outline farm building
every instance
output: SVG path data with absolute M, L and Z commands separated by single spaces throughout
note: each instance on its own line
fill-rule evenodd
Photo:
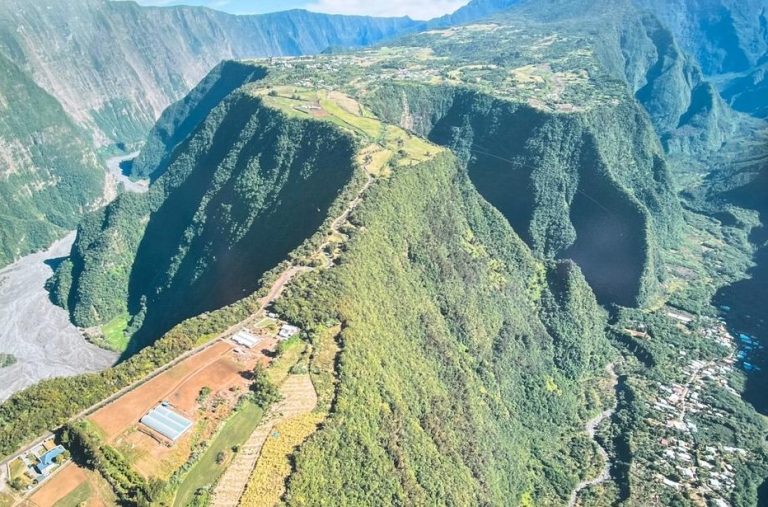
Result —
M 279 338 L 286 339 L 298 333 L 301 330 L 297 327 L 289 324 L 284 324 L 281 328 L 278 334 Z
M 259 337 L 255 336 L 247 331 L 245 330 L 239 330 L 236 334 L 232 336 L 232 341 L 240 345 L 244 346 L 248 348 L 253 348 L 261 341 Z
M 192 426 L 192 421 L 182 416 L 174 411 L 164 402 L 147 413 L 140 421 L 143 424 L 174 442 Z

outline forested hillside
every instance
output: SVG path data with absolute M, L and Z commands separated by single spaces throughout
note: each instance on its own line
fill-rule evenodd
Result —
M 258 472 L 275 464 L 259 461 L 249 478 L 289 505 L 699 505 L 754 507 L 768 467 L 766 374 L 768 362 L 760 340 L 766 331 L 768 131 L 757 110 L 735 112 L 717 90 L 730 78 L 746 79 L 763 63 L 765 14 L 754 1 L 713 0 L 697 9 L 685 2 L 645 0 L 477 0 L 452 16 L 421 24 L 405 19 L 379 21 L 291 12 L 267 18 L 285 29 L 273 33 L 259 16 L 238 18 L 190 8 L 144 10 L 131 3 L 82 0 L 111 31 L 116 20 L 143 29 L 116 41 L 129 65 L 104 71 L 118 81 L 165 66 L 172 49 L 165 36 L 186 39 L 186 29 L 152 39 L 150 32 L 176 15 L 199 36 L 180 52 L 185 73 L 154 76 L 145 85 L 128 86 L 128 103 L 96 92 L 98 107 L 73 101 L 68 106 L 106 140 L 133 139 L 190 78 L 223 52 L 236 56 L 265 47 L 292 54 L 334 45 L 359 45 L 424 28 L 387 44 L 357 51 L 335 48 L 318 55 L 225 61 L 159 117 L 131 171 L 152 181 L 147 194 L 124 194 L 80 222 L 76 244 L 51 281 L 52 296 L 78 324 L 119 334 L 123 363 L 100 374 L 44 382 L 0 405 L 0 452 L 6 452 L 185 352 L 207 343 L 234 323 L 266 321 L 272 338 L 284 321 L 298 326 L 300 332 L 266 352 L 287 375 L 305 375 L 312 409 L 301 440 L 285 445 L 281 426 L 252 430 L 280 448 L 281 476 L 262 483 Z M 216 495 L 218 477 L 238 459 L 239 446 L 225 441 L 203 478 L 174 499 L 204 504 Z M 188 456 L 174 456 L 156 489 L 172 501 L 207 445 L 207 433 Z M 133 447 L 115 445 L 122 472 L 137 474 Z M 77 78 L 57 91 L 62 97 L 77 93 L 90 74 L 54 67 Z M 163 48 L 151 55 L 131 49 L 140 34 Z M 137 124 L 111 124 L 111 116 L 128 112 Z M 223 335 L 216 345 L 247 354 Z M 212 34 L 237 37 L 223 50 Z M 480 22 L 457 27 L 450 24 L 491 14 Z M 237 377 L 269 375 L 250 368 Z M 331 32 L 305 34 L 318 23 Z M 47 13 L 34 22 L 53 22 Z
M 698 4 L 692 9 L 690 3 L 678 0 L 671 1 L 653 0 L 634 0 L 638 6 L 651 12 L 673 33 L 681 46 L 698 61 L 704 72 L 718 86 L 724 97 L 735 109 L 764 119 L 768 117 L 768 105 L 766 101 L 766 72 L 768 64 L 768 8 L 761 0 L 715 0 Z
M 409 109 L 415 129 L 435 142 L 451 147 L 467 163 L 470 177 L 483 196 L 505 215 L 519 235 L 525 239 L 537 254 L 546 258 L 572 258 L 578 262 L 602 302 L 632 306 L 653 295 L 660 275 L 659 246 L 672 244 L 677 235 L 679 206 L 673 194 L 663 154 L 645 117 L 631 101 L 596 109 L 587 114 L 549 115 L 528 106 L 505 103 L 485 95 L 417 86 L 384 86 L 370 101 L 383 117 L 396 121 L 402 117 L 404 108 Z
M 14 185 L 50 187 L 55 179 L 23 176 L 43 166 L 56 166 L 56 175 L 72 197 L 65 202 L 54 196 L 55 191 L 34 192 L 32 198 L 41 208 L 19 203 L 0 225 L 1 266 L 60 237 L 61 228 L 70 229 L 86 207 L 94 206 L 102 175 L 94 171 L 93 149 L 113 144 L 126 148 L 138 145 L 167 106 L 180 99 L 223 59 L 316 53 L 332 48 L 364 46 L 427 28 L 428 23 L 407 18 L 378 18 L 318 14 L 297 10 L 257 16 L 236 16 L 198 7 L 143 7 L 131 1 L 79 0 L 63 2 L 51 0 L 10 0 L 0 3 L 0 53 L 12 79 L 24 81 L 24 88 L 34 83 L 49 95 L 47 107 L 61 109 L 60 119 L 45 132 L 33 130 L 34 124 L 18 126 L 18 119 L 3 118 L 8 129 L 5 152 L 13 151 L 14 166 L 19 166 Z M 185 137 L 200 117 L 187 124 L 174 126 L 160 123 L 152 140 L 137 163 L 136 175 L 145 175 L 155 170 L 166 143 Z M 81 169 L 55 158 L 62 147 L 26 148 L 25 136 L 51 137 L 50 129 L 71 133 L 66 157 L 83 158 Z M 439 25 L 470 21 L 505 8 L 506 3 L 477 1 L 461 10 L 457 18 L 440 18 Z M 190 98 L 174 107 L 184 109 L 199 100 L 208 108 L 223 96 Z M 234 88 L 239 78 L 233 69 L 219 69 Z
M 277 310 L 310 330 L 337 319 L 343 326 L 339 341 L 344 344 L 335 413 L 296 457 L 296 471 L 288 483 L 288 505 L 318 505 L 333 497 L 335 505 L 388 504 L 563 504 L 574 484 L 587 473 L 595 451 L 577 432 L 586 409 L 594 410 L 598 399 L 591 383 L 605 361 L 604 315 L 576 266 L 549 264 L 535 258 L 499 212 L 481 198 L 460 162 L 445 154 L 436 160 L 398 171 L 374 187 L 361 209 L 351 217 L 356 231 L 338 266 L 319 275 L 307 274 L 278 303 Z
M 288 485 L 288 504 L 316 505 L 330 498 L 342 505 L 452 502 L 462 503 L 562 505 L 578 482 L 593 473 L 598 459 L 595 446 L 582 432 L 584 420 L 607 403 L 598 386 L 610 354 L 604 332 L 607 316 L 575 263 L 537 256 L 477 190 L 462 159 L 385 122 L 344 94 L 282 85 L 277 70 L 269 88 L 263 80 L 231 92 L 175 151 L 168 166 L 147 195 L 148 221 L 129 207 L 128 194 L 93 219 L 93 224 L 116 224 L 105 231 L 81 231 L 81 238 L 96 242 L 78 248 L 95 263 L 75 278 L 76 294 L 96 294 L 120 281 L 101 279 L 101 285 L 87 284 L 109 270 L 99 243 L 111 238 L 128 238 L 126 224 L 142 223 L 131 279 L 146 274 L 145 323 L 174 311 L 169 305 L 183 300 L 189 308 L 250 286 L 268 254 L 283 259 L 281 231 L 264 227 L 261 215 L 292 233 L 310 237 L 319 226 L 310 212 L 330 196 L 336 217 L 351 199 L 343 184 L 359 189 L 364 169 L 372 183 L 342 229 L 347 239 L 332 262 L 311 263 L 323 269 L 303 274 L 276 303 L 275 311 L 311 334 L 340 323 L 338 377 L 333 414 L 296 458 L 296 471 Z M 219 312 L 213 312 L 184 325 L 108 374 L 70 381 L 88 393 L 110 391 L 104 381 L 115 376 L 122 386 L 133 370 L 158 354 L 175 352 L 203 338 Z M 30 397 L 46 397 L 50 391 L 39 389 L 16 397 L 6 408 L 28 406 Z M 57 419 L 64 411 L 55 403 L 41 403 L 33 412 L 56 410 Z M 302 175 L 314 191 L 302 191 Z M 13 424 L 14 436 L 28 431 Z M 302 249 L 291 255 L 306 262 Z
M 266 69 L 229 60 L 221 63 L 215 68 L 194 88 L 181 100 L 169 106 L 160 117 L 150 132 L 137 158 L 132 162 L 131 173 L 137 177 L 151 177 L 154 173 L 158 176 L 166 170 L 169 157 L 173 154 L 175 147 L 185 140 L 205 118 L 212 108 L 233 91 L 247 83 L 259 80 L 265 76 Z
M 123 195 L 113 204 L 87 218 L 80 227 L 71 262 L 63 264 L 57 275 L 55 287 L 60 301 L 66 302 L 76 323 L 86 326 L 103 323 L 126 312 L 133 316 L 134 347 L 144 346 L 184 319 L 234 302 L 254 291 L 262 274 L 284 259 L 323 223 L 331 203 L 352 177 L 354 141 L 321 123 L 293 120 L 262 106 L 261 100 L 244 91 L 233 93 L 214 109 L 187 142 L 175 151 L 167 170 L 146 195 Z
M 350 178 L 343 174 L 344 155 L 332 131 L 294 131 L 260 108 L 258 99 L 246 98 L 249 87 L 268 88 L 285 114 L 322 118 L 329 98 L 306 102 L 303 94 L 315 83 L 335 83 L 359 98 L 376 117 L 414 132 L 454 151 L 483 197 L 503 213 L 515 231 L 541 259 L 575 259 L 603 304 L 638 305 L 656 294 L 663 275 L 659 252 L 678 237 L 680 207 L 674 196 L 663 152 L 645 115 L 621 83 L 607 74 L 602 61 L 584 52 L 588 40 L 561 36 L 547 25 L 522 31 L 519 20 L 505 15 L 503 23 L 433 31 L 409 37 L 398 46 L 357 53 L 253 63 L 227 63 L 217 68 L 184 100 L 168 110 L 153 131 L 135 170 L 157 178 L 147 197 L 126 196 L 82 223 L 71 261 L 62 266 L 55 281 L 55 299 L 68 307 L 75 322 L 86 326 L 101 325 L 121 316 L 131 318 L 137 344 L 145 345 L 181 319 L 226 304 L 252 291 L 259 275 L 277 263 L 320 225 L 332 198 Z M 529 50 L 498 54 L 489 49 L 526 37 Z M 289 174 L 300 170 L 303 180 L 311 180 L 311 168 L 317 169 L 318 181 L 293 188 Z M 331 148 L 340 160 L 319 162 L 318 153 Z M 396 74 L 395 84 L 377 83 L 379 74 Z M 531 65 L 544 55 L 557 65 Z M 356 122 L 340 117 L 346 129 Z

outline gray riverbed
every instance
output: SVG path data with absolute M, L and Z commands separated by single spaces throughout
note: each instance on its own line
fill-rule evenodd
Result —
M 120 166 L 121 162 L 132 160 L 138 156 L 139 150 L 132 153 L 120 156 L 113 157 L 106 160 L 107 172 L 108 183 L 106 188 L 115 187 L 119 184 L 124 185 L 126 192 L 145 193 L 148 189 L 148 180 L 139 180 L 135 181 L 124 175 Z M 107 200 L 112 200 L 114 196 L 109 195 Z
M 45 281 L 52 275 L 52 268 L 44 261 L 68 255 L 75 236 L 74 232 L 53 244 L 47 251 L 28 255 L 15 263 L 0 270 L 0 352 L 13 354 L 18 362 L 10 367 L 0 368 L 0 401 L 7 399 L 12 394 L 45 378 L 76 375 L 82 373 L 101 370 L 110 366 L 117 360 L 117 354 L 97 347 L 87 342 L 76 327 L 70 323 L 67 312 L 51 303 L 44 287 Z

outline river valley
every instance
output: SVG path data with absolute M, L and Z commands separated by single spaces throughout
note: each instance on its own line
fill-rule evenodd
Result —
M 0 352 L 13 355 L 18 361 L 13 365 L 0 369 L 0 400 L 6 399 L 14 393 L 47 378 L 59 376 L 69 376 L 103 369 L 116 362 L 117 354 L 99 348 L 85 341 L 77 327 L 70 323 L 67 312 L 51 303 L 44 285 L 53 272 L 48 262 L 67 255 L 76 236 L 74 232 L 54 243 L 48 250 L 29 255 L 0 271 Z

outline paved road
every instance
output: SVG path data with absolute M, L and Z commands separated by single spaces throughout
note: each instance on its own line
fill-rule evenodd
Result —
M 47 251 L 29 255 L 0 271 L 0 352 L 11 353 L 19 360 L 14 366 L 0 369 L 0 401 L 7 399 L 10 395 L 43 379 L 58 376 L 70 376 L 86 372 L 101 370 L 113 364 L 117 358 L 116 354 L 97 347 L 84 340 L 78 329 L 70 323 L 67 312 L 51 303 L 44 288 L 45 281 L 52 275 L 52 268 L 43 261 L 67 255 L 74 240 L 74 232 L 65 238 L 53 244 Z

